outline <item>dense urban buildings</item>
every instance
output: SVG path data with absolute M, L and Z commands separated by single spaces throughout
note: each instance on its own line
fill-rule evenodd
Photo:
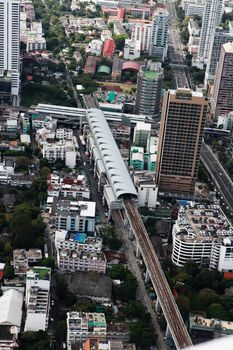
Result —
M 207 108 L 207 102 L 202 93 L 194 92 L 189 89 L 179 89 L 175 90 L 165 91 L 162 110 L 162 116 L 160 130 L 160 135 L 158 151 L 158 159 L 156 169 L 156 181 L 159 187 L 160 192 L 183 194 L 187 196 L 193 194 L 198 171 L 203 132 L 204 128 Z
M 216 79 L 214 84 L 213 93 L 213 112 L 216 117 L 222 114 L 225 114 L 233 110 L 233 91 L 232 87 L 233 75 L 233 42 L 228 42 L 230 43 L 223 44 L 222 47 L 219 62 L 216 73 Z
M 20 0 L 0 0 L 0 97 L 1 101 L 7 102 L 11 101 L 15 105 L 19 104 L 20 73 Z
M 220 58 L 221 49 L 223 44 L 233 41 L 233 34 L 228 31 L 223 30 L 222 28 L 218 27 L 215 31 L 214 35 L 212 38 L 210 46 L 207 64 L 205 76 L 205 85 L 206 87 L 209 80 L 212 81 L 214 80 L 218 63 Z
M 199 50 L 198 55 L 199 59 L 203 61 L 208 59 L 211 41 L 215 31 L 216 26 L 220 25 L 221 20 L 222 10 L 222 5 L 223 1 L 221 0 L 206 0 L 205 3 L 205 7 L 202 25 L 201 33 Z
M 150 55 L 151 56 L 155 57 L 163 61 L 167 55 L 168 45 L 168 12 L 165 8 L 161 7 L 160 7 L 155 10 L 154 16 L 152 22 L 151 38 Z
M 146 66 L 141 66 L 138 74 L 137 81 L 137 90 L 135 108 L 135 113 L 148 115 L 150 116 L 154 116 L 158 115 L 160 107 L 161 98 L 162 92 L 163 72 L 163 68 L 162 68 L 160 63 L 153 62 L 149 61 Z

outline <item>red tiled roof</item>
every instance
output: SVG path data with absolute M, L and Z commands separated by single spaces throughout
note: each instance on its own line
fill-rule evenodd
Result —
M 4 276 L 4 272 L 2 271 L 0 271 L 0 280 L 2 280 Z
M 121 8 L 119 8 L 117 12 L 117 17 L 118 19 L 122 19 L 123 21 L 125 14 L 125 9 Z
M 115 50 L 115 43 L 113 39 L 107 39 L 104 44 L 103 51 L 103 56 L 112 56 Z

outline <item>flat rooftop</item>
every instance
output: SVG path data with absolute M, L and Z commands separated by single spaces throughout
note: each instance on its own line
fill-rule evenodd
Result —
M 218 205 L 189 204 L 186 206 L 182 206 L 179 211 L 177 222 L 180 230 L 177 234 L 181 236 L 182 239 L 188 242 L 193 239 L 203 241 L 211 241 L 214 239 L 218 239 L 222 240 L 226 237 L 233 237 L 233 228 L 231 224 L 223 212 L 220 206 Z
M 227 334 L 233 334 L 233 322 L 220 320 L 204 318 L 203 316 L 199 315 L 194 315 L 190 317 L 190 329 L 195 330 L 206 330 L 212 332 L 219 332 Z

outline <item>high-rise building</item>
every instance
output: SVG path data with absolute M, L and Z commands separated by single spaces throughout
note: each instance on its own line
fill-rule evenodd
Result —
M 216 73 L 216 77 L 213 92 L 212 110 L 216 117 L 217 116 L 233 111 L 233 90 L 232 86 L 233 78 L 233 42 L 229 42 L 222 45 L 221 53 Z
M 161 98 L 162 90 L 163 72 L 163 68 L 161 67 L 161 63 L 157 62 L 151 62 L 149 61 L 147 65 L 141 67 L 137 79 L 137 91 L 135 109 L 135 113 L 139 114 L 143 114 L 147 115 L 154 116 L 158 115 L 160 107 Z
M 198 55 L 199 59 L 203 60 L 203 61 L 208 59 L 211 41 L 215 31 L 216 26 L 220 25 L 221 20 L 222 10 L 222 6 L 223 0 L 205 0 L 205 6 L 201 32 L 200 43 Z
M 141 47 L 141 51 L 145 52 L 149 52 L 151 39 L 151 24 L 138 23 L 134 23 L 136 24 L 132 27 L 131 39 L 135 41 L 138 40 L 140 41 Z
M 201 92 L 194 92 L 189 89 L 182 88 L 175 90 L 166 91 L 163 100 L 162 114 L 159 139 L 158 154 L 156 169 L 156 182 L 159 187 L 159 191 L 169 193 L 188 196 L 193 194 L 195 187 L 195 182 L 197 177 L 203 133 L 205 123 L 207 107 L 208 103 Z
M 10 99 L 15 106 L 19 103 L 19 94 L 20 72 L 20 0 L 0 0 L 0 99 L 3 101 L 7 101 L 7 103 Z
M 168 19 L 169 15 L 168 11 L 164 8 L 160 7 L 162 8 L 157 8 L 154 14 L 153 21 L 152 20 L 151 40 L 150 51 L 150 55 L 159 59 L 163 61 L 167 55 L 168 45 Z
M 223 30 L 223 29 L 218 27 L 215 32 L 213 38 L 212 38 L 210 47 L 209 54 L 205 76 L 205 86 L 207 86 L 207 82 L 209 81 L 213 81 L 215 77 L 217 65 L 219 61 L 221 50 L 222 45 L 228 42 L 233 41 L 233 34 L 232 34 L 227 31 Z

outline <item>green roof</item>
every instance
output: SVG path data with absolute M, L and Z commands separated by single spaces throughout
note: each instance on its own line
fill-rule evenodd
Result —
M 49 274 L 50 276 L 51 270 L 50 268 L 36 267 L 34 267 L 34 273 L 38 273 L 39 277 L 39 279 L 44 280 L 44 279 L 48 279 Z
M 145 77 L 149 80 L 154 80 L 157 76 L 157 72 L 156 71 L 152 71 L 148 70 L 146 71 L 145 72 Z
M 97 70 L 97 74 L 98 73 L 110 74 L 111 70 L 111 68 L 109 66 L 105 65 L 100 65 Z

